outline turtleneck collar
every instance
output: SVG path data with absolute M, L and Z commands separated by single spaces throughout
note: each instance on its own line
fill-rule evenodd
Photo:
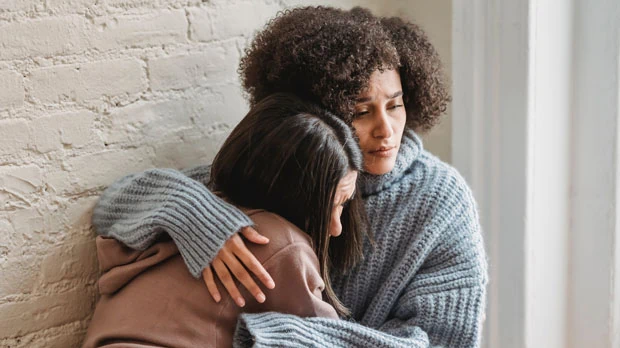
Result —
M 422 139 L 411 129 L 405 129 L 401 142 L 401 144 L 394 167 L 390 172 L 382 175 L 375 175 L 364 172 L 360 173 L 357 184 L 363 195 L 367 196 L 375 194 L 389 188 L 393 183 L 398 181 L 401 177 L 411 166 L 419 156 L 423 149 Z

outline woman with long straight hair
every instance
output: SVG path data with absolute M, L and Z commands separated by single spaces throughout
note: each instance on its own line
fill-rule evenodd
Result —
M 351 313 L 349 321 L 320 318 L 306 318 L 278 313 L 243 314 L 237 326 L 236 337 L 250 346 L 325 347 L 479 347 L 484 318 L 487 280 L 487 263 L 475 200 L 464 178 L 452 167 L 424 149 L 420 134 L 431 129 L 446 109 L 450 96 L 438 54 L 421 27 L 399 18 L 380 18 L 361 8 L 346 10 L 320 6 L 297 8 L 279 13 L 258 32 L 241 59 L 239 73 L 251 105 L 276 92 L 289 92 L 329 110 L 352 127 L 363 154 L 364 166 L 357 183 L 363 198 L 373 239 L 364 239 L 363 259 L 352 269 L 331 268 L 331 281 L 335 292 Z M 103 193 L 92 218 L 99 234 L 115 237 L 134 248 L 146 248 L 150 237 L 162 228 L 177 242 L 192 274 L 203 279 L 215 298 L 224 298 L 213 286 L 215 276 L 228 285 L 227 293 L 240 304 L 243 297 L 236 286 L 217 264 L 224 263 L 255 299 L 265 295 L 264 289 L 257 285 L 253 275 L 267 288 L 274 287 L 269 274 L 255 263 L 241 236 L 251 243 L 265 243 L 251 227 L 251 221 L 237 210 L 229 208 L 198 182 L 208 173 L 208 166 L 192 170 L 168 172 L 151 170 L 114 185 L 114 190 Z M 198 224 L 171 228 L 157 223 L 157 218 L 178 216 L 181 212 L 196 217 Z M 118 215 L 106 215 L 119 200 L 131 201 L 135 206 Z M 191 193 L 196 195 L 200 206 L 175 201 L 175 196 Z M 167 196 L 154 196 L 154 188 L 168 187 Z M 337 238 L 330 248 L 335 256 L 340 251 Z M 144 211 L 152 220 L 139 220 Z
M 274 311 L 308 317 L 319 316 L 331 318 L 349 315 L 348 310 L 336 297 L 330 283 L 330 265 L 346 268 L 355 265 L 361 257 L 364 215 L 359 194 L 355 190 L 357 174 L 362 164 L 361 153 L 349 127 L 336 117 L 291 95 L 275 94 L 257 103 L 231 133 L 214 159 L 208 185 L 219 196 L 251 218 L 256 229 L 271 240 L 268 245 L 253 245 L 251 249 L 261 266 L 268 270 L 278 284 L 262 302 L 253 301 L 241 307 L 230 301 L 214 301 L 201 280 L 193 278 L 186 268 L 175 244 L 165 235 L 144 251 L 135 251 L 127 248 L 114 239 L 98 237 L 97 242 L 99 261 L 103 273 L 99 281 L 101 295 L 83 347 L 120 346 L 228 347 L 232 345 L 232 338 L 238 316 L 244 312 L 252 313 Z M 189 214 L 182 218 L 164 219 L 158 223 L 179 228 L 190 226 L 197 220 Z M 330 240 L 338 236 L 340 248 L 337 254 L 329 254 Z M 196 197 L 186 195 L 176 199 L 197 204 Z M 115 211 L 122 212 L 124 206 L 120 202 Z

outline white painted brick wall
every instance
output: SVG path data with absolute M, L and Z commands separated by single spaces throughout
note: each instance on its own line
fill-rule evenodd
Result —
M 235 73 L 240 55 L 250 36 L 280 9 L 303 4 L 330 4 L 324 1 L 259 0 L 0 0 L 0 347 L 74 347 L 80 345 L 96 302 L 97 261 L 90 217 L 98 195 L 104 187 L 122 175 L 156 166 L 180 168 L 209 162 L 225 136 L 248 110 Z M 348 7 L 370 1 L 331 1 L 336 5 Z

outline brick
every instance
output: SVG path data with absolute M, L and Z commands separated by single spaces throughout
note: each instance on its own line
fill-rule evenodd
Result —
M 86 111 L 76 112 L 59 114 L 40 118 L 34 121 L 33 129 L 32 133 L 34 146 L 39 152 L 47 152 L 61 149 L 65 146 L 69 146 L 73 148 L 80 148 L 86 145 L 95 138 L 94 129 L 94 124 L 96 117 L 94 113 Z
M 71 184 L 67 184 L 70 182 L 70 174 L 68 171 L 57 168 L 49 168 L 44 174 L 44 180 L 49 189 L 53 192 L 61 195 L 70 193 Z
M 9 203 L 10 200 L 12 196 L 7 192 L 1 189 L 0 190 L 0 212 L 7 210 L 10 210 L 13 206 L 13 204 Z
M 151 87 L 154 90 L 182 89 L 191 87 L 215 84 L 236 80 L 236 70 L 239 59 L 239 55 L 234 43 L 227 43 L 210 45 L 208 51 L 204 52 L 187 55 L 182 55 L 150 60 L 148 65 Z
M 45 256 L 42 263 L 40 272 L 43 284 L 52 284 L 63 280 L 74 279 L 78 278 L 83 279 L 96 278 L 98 271 L 97 251 L 95 242 L 93 240 L 85 243 L 70 245 L 65 245 L 54 248 Z
M 201 98 L 196 102 L 201 102 L 196 121 L 198 125 L 211 124 L 215 122 L 221 122 L 236 125 L 246 115 L 249 110 L 248 104 L 243 96 L 241 86 L 234 84 L 214 87 L 214 95 L 209 98 Z
M 40 195 L 40 191 L 42 188 L 42 176 L 39 168 L 33 165 L 19 167 L 0 167 L 0 191 L 5 194 L 4 199 L 0 201 L 0 208 L 19 207 L 30 206 Z
M 159 143 L 181 130 L 197 128 L 203 129 L 216 122 L 225 123 L 235 126 L 247 111 L 247 106 L 242 96 L 240 87 L 236 85 L 227 85 L 216 88 L 217 93 L 201 93 L 189 99 L 172 100 L 160 102 L 150 102 L 138 103 L 114 110 L 110 115 L 105 116 L 102 121 L 106 126 L 103 132 L 104 141 L 109 144 L 122 143 L 140 144 L 145 142 L 152 143 Z
M 0 338 L 0 347 L 21 348 L 57 348 L 80 347 L 87 329 L 86 319 L 43 330 L 16 337 Z
M 95 205 L 98 200 L 98 196 L 91 196 L 80 198 L 76 200 L 62 203 L 56 206 L 49 207 L 45 212 L 43 216 L 44 221 L 43 224 L 46 236 L 53 234 L 60 233 L 64 235 L 70 235 L 70 238 L 75 239 L 76 235 L 75 231 L 81 231 L 88 230 L 91 226 L 92 211 Z M 55 239 L 58 240 L 60 236 L 56 236 Z
M 99 198 L 98 196 L 91 196 L 87 197 L 81 198 L 75 201 L 70 202 L 67 206 L 63 214 L 66 218 L 71 224 L 69 227 L 71 229 L 76 226 L 91 225 L 92 212 Z
M 69 332 L 65 329 L 59 334 L 45 339 L 45 348 L 59 348 L 76 347 L 80 347 L 86 333 L 86 330 L 79 330 L 76 332 Z
M 112 7 L 129 8 L 151 8 L 158 5 L 156 1 L 150 0 L 107 0 L 106 3 L 107 5 Z M 179 0 L 173 0 L 178 1 Z
M 39 69 L 32 72 L 31 76 L 32 86 L 32 96 L 45 103 L 52 103 L 67 100 L 79 102 L 100 99 L 103 95 L 108 97 L 139 93 L 146 89 L 146 85 L 142 77 L 142 67 L 138 60 L 132 59 L 124 59 L 71 65 L 57 66 Z
M 281 8 L 277 2 L 267 3 L 263 1 L 250 1 L 246 2 L 233 2 L 224 6 L 214 8 L 215 14 L 211 15 L 213 31 L 213 37 L 216 39 L 226 39 L 231 37 L 240 36 L 248 37 L 252 36 L 255 31 L 263 27 L 270 19 L 274 17 Z M 195 22 L 191 21 L 192 25 L 203 26 L 204 24 L 200 22 Z
M 0 40 L 3 44 L 0 54 L 0 59 L 17 59 L 29 57 L 50 57 L 62 55 L 76 54 L 95 49 L 102 51 L 127 48 L 156 46 L 164 44 L 183 43 L 187 41 L 187 29 L 188 25 L 184 10 L 165 10 L 142 15 L 104 16 L 96 17 L 93 24 L 82 15 L 69 15 L 62 17 L 55 17 L 8 23 L 0 26 Z
M 182 1 L 176 0 L 160 0 L 159 2 L 159 6 L 162 7 L 172 7 L 176 8 L 183 7 L 197 6 L 206 2 L 208 0 L 186 0 Z M 126 1 L 124 0 L 111 0 L 114 1 Z
M 30 133 L 27 122 L 24 120 L 0 120 L 0 155 L 11 154 L 15 154 L 20 151 L 26 149 L 30 141 Z
M 187 43 L 187 29 L 188 25 L 185 10 L 167 10 L 141 15 L 136 15 L 117 17 L 112 18 L 102 23 L 98 23 L 99 30 L 92 33 L 94 46 L 100 50 L 106 50 L 156 46 L 177 43 Z
M 98 0 L 46 0 L 48 10 L 49 10 L 55 13 L 85 13 L 97 4 Z
M 26 246 L 30 243 L 39 241 L 41 235 L 44 231 L 44 218 L 40 211 L 36 208 L 23 208 L 10 213 L 9 218 L 17 235 L 19 236 L 15 243 L 22 247 Z
M 141 148 L 139 149 L 117 150 L 112 150 L 71 158 L 66 161 L 71 180 L 65 185 L 70 186 L 65 188 L 71 191 L 76 192 L 100 188 L 108 185 L 120 177 L 134 172 L 138 172 L 152 167 L 152 152 L 147 148 Z
M 213 26 L 211 16 L 212 9 L 205 7 L 200 8 L 187 9 L 188 14 L 189 26 L 190 39 L 193 41 L 205 42 L 214 40 Z
M 27 302 L 11 302 L 0 305 L 0 312 L 3 320 L 0 321 L 0 337 L 13 337 L 72 322 L 79 320 L 88 315 L 92 309 L 96 297 L 94 287 L 77 287 L 76 289 L 63 293 L 40 297 L 32 298 Z
M 43 9 L 44 3 L 45 0 L 2 0 L 0 3 L 0 11 L 33 11 L 38 9 L 41 10 Z
M 156 144 L 155 149 L 156 167 L 186 168 L 198 165 L 211 163 L 215 155 L 231 129 L 229 125 L 221 125 L 221 132 L 206 136 L 197 130 L 183 132 L 181 141 L 174 138 Z
M 31 207 L 26 206 L 16 210 L 3 212 L 7 218 L 0 217 L 0 228 L 6 227 L 6 232 L 0 229 L 0 237 L 6 233 L 6 244 L 12 251 L 16 248 L 34 252 L 44 251 L 49 245 L 93 238 L 90 234 L 92 211 L 99 196 L 88 196 L 70 200 L 56 199 L 51 202 L 42 199 Z
M 10 253 L 14 256 L 7 261 L 0 264 L 0 274 L 2 274 L 2 281 L 0 281 L 0 298 L 10 295 L 19 294 L 31 293 L 35 285 L 38 272 L 40 259 L 33 256 L 21 256 L 18 258 L 15 257 L 20 253 Z M 0 311 L 3 315 L 3 320 L 6 319 L 3 312 Z
M 23 105 L 25 96 L 23 78 L 21 75 L 15 72 L 8 71 L 0 72 L 0 110 L 11 108 L 21 107 Z
M 51 57 L 57 55 L 64 55 L 79 52 L 89 45 L 86 34 L 86 20 L 73 15 L 73 17 L 36 19 L 23 22 L 13 22 L 6 24 L 0 26 L 0 42 L 2 42 L 2 50 L 0 50 L 0 59 L 16 59 L 28 57 Z
M 5 263 L 10 251 L 14 249 L 14 244 L 12 238 L 15 234 L 14 230 L 13 230 L 12 226 L 8 220 L 4 218 L 0 218 L 0 265 L 3 265 Z
M 122 108 L 115 110 L 105 117 L 103 122 L 107 126 L 104 130 L 103 137 L 106 144 L 125 143 L 139 144 L 149 140 L 156 141 L 155 139 L 163 139 L 174 130 L 185 127 L 192 127 L 191 117 L 195 116 L 191 111 L 192 103 L 185 100 L 171 100 L 173 101 L 150 102 L 138 103 Z
M 42 185 L 42 178 L 41 171 L 37 166 L 31 165 L 18 167 L 0 167 L 0 187 L 5 190 L 14 194 L 21 195 L 32 193 L 38 191 Z
M 113 7 L 125 9 L 143 9 L 166 8 L 181 8 L 189 6 L 196 6 L 208 0 L 160 0 L 156 1 L 150 0 L 106 0 L 106 6 Z
M 21 348 L 57 348 L 80 347 L 87 330 L 91 315 L 89 317 L 65 324 L 30 333 L 23 335 L 0 339 L 0 347 Z

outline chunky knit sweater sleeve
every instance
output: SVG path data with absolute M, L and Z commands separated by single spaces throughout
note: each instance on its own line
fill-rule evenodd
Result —
M 465 196 L 460 201 L 446 200 L 444 214 L 437 214 L 420 233 L 428 236 L 428 247 L 412 247 L 402 261 L 424 258 L 423 266 L 409 278 L 403 276 L 403 284 L 389 284 L 394 291 L 394 297 L 381 299 L 381 308 L 376 308 L 374 313 L 390 313 L 385 317 L 369 321 L 379 323 L 375 328 L 344 320 L 332 320 L 324 318 L 303 318 L 277 313 L 243 314 L 239 319 L 235 335 L 236 346 L 268 347 L 273 346 L 302 347 L 422 347 L 466 348 L 479 347 L 484 314 L 487 277 L 487 267 L 475 205 L 469 191 L 462 191 Z M 433 230 L 442 225 L 441 230 Z
M 115 238 L 131 248 L 144 250 L 154 243 L 163 232 L 169 234 L 177 245 L 183 258 L 193 276 L 198 278 L 203 270 L 217 254 L 227 239 L 243 227 L 253 225 L 252 220 L 235 207 L 210 192 L 206 186 L 210 173 L 210 166 L 199 166 L 182 172 L 171 169 L 152 169 L 124 177 L 115 182 L 104 191 L 94 210 L 92 221 L 97 233 L 102 236 Z

